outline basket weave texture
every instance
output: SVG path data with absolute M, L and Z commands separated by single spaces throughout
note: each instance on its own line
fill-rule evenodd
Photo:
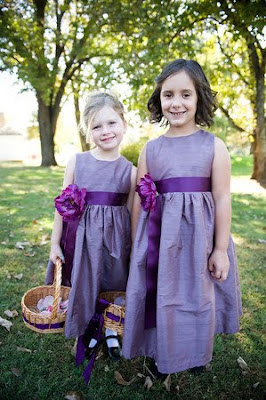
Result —
M 64 326 L 66 318 L 66 313 L 59 313 L 57 312 L 60 296 L 63 302 L 68 299 L 71 287 L 61 286 L 62 274 L 62 261 L 58 258 L 55 265 L 54 277 L 54 281 L 52 285 L 38 286 L 27 291 L 22 298 L 21 303 L 23 319 L 26 326 L 33 331 L 41 333 L 60 333 L 64 332 Z M 40 299 L 44 298 L 49 295 L 55 296 L 51 314 L 49 315 L 44 315 L 37 310 L 37 304 Z
M 124 325 L 125 311 L 125 307 L 114 304 L 115 299 L 118 297 L 124 297 L 125 299 L 126 294 L 125 292 L 111 291 L 109 292 L 104 292 L 100 293 L 99 298 L 107 301 L 111 303 L 110 304 L 104 311 L 104 328 L 109 328 L 115 331 L 120 335 L 122 336 L 123 334 Z M 110 314 L 111 314 L 115 317 L 117 317 L 117 321 L 115 321 L 110 318 Z

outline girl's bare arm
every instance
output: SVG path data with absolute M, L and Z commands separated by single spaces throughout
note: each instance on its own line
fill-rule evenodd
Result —
M 215 138 L 215 147 L 213 164 L 212 169 L 212 191 L 215 207 L 215 235 L 214 248 L 209 261 L 209 269 L 213 277 L 219 281 L 227 279 L 229 268 L 229 262 L 227 254 L 231 222 L 231 207 L 230 184 L 231 168 L 230 157 L 225 145 L 219 138 Z

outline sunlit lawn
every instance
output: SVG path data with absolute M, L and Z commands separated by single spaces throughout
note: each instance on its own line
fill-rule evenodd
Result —
M 254 182 L 248 179 L 252 166 L 251 158 L 233 158 L 233 168 L 234 182 L 241 180 L 241 193 L 238 185 L 232 196 L 233 204 L 232 233 L 237 246 L 237 250 L 243 297 L 243 313 L 240 332 L 233 336 L 220 335 L 216 337 L 213 361 L 209 369 L 199 376 L 194 376 L 187 372 L 172 374 L 170 393 L 160 381 L 156 381 L 148 392 L 143 386 L 144 377 L 137 377 L 130 386 L 119 386 L 114 379 L 114 371 L 118 370 L 127 382 L 139 373 L 147 375 L 142 358 L 131 361 L 124 360 L 112 365 L 104 352 L 97 361 L 89 387 L 85 385 L 82 376 L 82 368 L 75 368 L 71 350 L 74 340 L 65 340 L 64 335 L 44 335 L 33 332 L 25 327 L 20 315 L 13 319 L 6 317 L 3 311 L 16 309 L 20 313 L 20 300 L 26 290 L 43 283 L 49 251 L 49 236 L 51 232 L 53 215 L 53 199 L 60 191 L 63 173 L 61 168 L 43 168 L 11 166 L 4 165 L 0 170 L 1 183 L 0 190 L 1 194 L 0 269 L 1 290 L 0 295 L 0 316 L 14 322 L 9 332 L 0 325 L 0 353 L 1 361 L 0 400 L 61 400 L 70 391 L 79 392 L 80 398 L 87 399 L 119 399 L 123 400 L 152 399 L 156 400 L 171 399 L 210 399 L 214 400 L 263 399 L 266 391 L 265 376 L 266 359 L 265 352 L 265 271 L 266 228 L 265 223 L 265 192 Z M 237 362 L 238 357 L 243 357 L 249 368 L 243 373 Z M 16 249 L 16 242 L 22 242 L 23 249 Z M 21 281 L 14 276 L 20 273 L 24 274 Z M 29 349 L 23 351 L 19 348 Z

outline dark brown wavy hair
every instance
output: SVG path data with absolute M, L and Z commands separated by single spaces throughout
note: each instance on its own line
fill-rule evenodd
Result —
M 147 104 L 148 109 L 150 112 L 150 122 L 155 123 L 161 122 L 163 119 L 163 125 L 168 125 L 168 121 L 165 121 L 162 111 L 160 97 L 162 85 L 165 80 L 172 75 L 183 70 L 187 73 L 194 83 L 198 98 L 195 119 L 196 124 L 202 126 L 207 125 L 209 128 L 213 123 L 213 118 L 214 114 L 217 109 L 217 105 L 215 97 L 217 93 L 212 90 L 208 81 L 201 67 L 197 62 L 193 60 L 177 59 L 166 66 L 158 77 L 156 77 L 155 81 L 157 85 Z

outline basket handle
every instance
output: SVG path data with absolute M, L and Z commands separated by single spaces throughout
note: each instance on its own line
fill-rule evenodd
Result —
M 60 293 L 62 276 L 62 262 L 60 258 L 58 257 L 56 260 L 55 268 L 54 273 L 54 278 L 53 285 L 55 288 L 54 297 L 54 301 L 51 314 L 51 319 L 54 319 L 57 315 L 57 309 L 58 309 Z

